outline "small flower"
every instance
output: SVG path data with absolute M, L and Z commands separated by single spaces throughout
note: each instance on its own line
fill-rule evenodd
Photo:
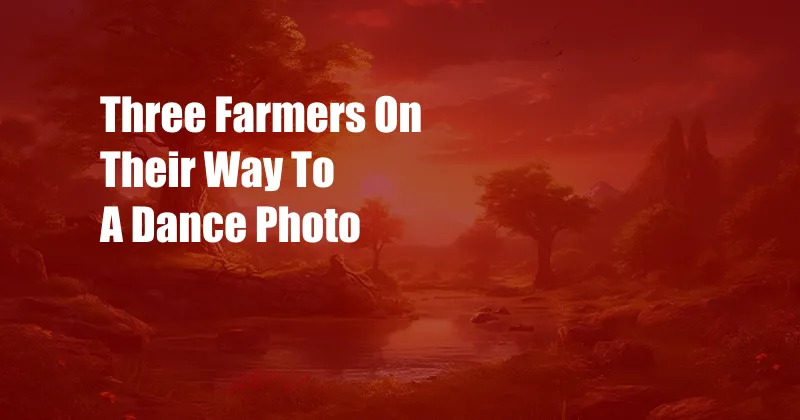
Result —
M 773 364 L 772 368 L 774 371 L 778 371 L 781 367 L 781 365 L 779 364 Z
M 99 394 L 100 397 L 107 400 L 112 404 L 116 403 L 116 395 L 108 391 L 104 391 Z
M 764 353 L 761 353 L 755 356 L 756 361 L 760 361 L 759 362 L 769 357 L 768 356 L 768 355 Z
M 133 414 L 129 414 L 131 413 L 127 414 L 123 417 L 123 420 L 137 420 L 136 416 Z

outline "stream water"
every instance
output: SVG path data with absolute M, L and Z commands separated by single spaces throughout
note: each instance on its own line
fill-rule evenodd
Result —
M 391 377 L 404 381 L 425 379 L 447 371 L 481 363 L 504 360 L 536 345 L 545 345 L 556 328 L 557 320 L 548 306 L 541 302 L 522 302 L 520 298 L 494 299 L 462 293 L 444 292 L 413 294 L 419 317 L 413 320 L 343 319 L 259 319 L 259 325 L 269 332 L 269 341 L 263 353 L 247 355 L 229 355 L 213 350 L 213 334 L 162 338 L 155 341 L 147 356 L 148 369 L 158 370 L 175 380 L 223 383 L 251 371 L 285 372 L 352 380 Z M 511 315 L 501 316 L 502 321 L 483 325 L 471 324 L 468 319 L 480 308 L 487 305 L 509 308 Z M 534 326 L 534 333 L 509 331 L 509 326 L 518 323 Z

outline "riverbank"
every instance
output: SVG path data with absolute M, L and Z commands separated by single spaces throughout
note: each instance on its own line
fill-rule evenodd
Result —
M 797 418 L 800 383 L 800 331 L 794 310 L 799 299 L 776 266 L 757 266 L 756 275 L 740 275 L 728 282 L 689 289 L 652 277 L 632 280 L 593 278 L 562 289 L 514 297 L 490 297 L 474 293 L 438 290 L 409 294 L 418 311 L 414 317 L 228 317 L 185 324 L 181 318 L 156 324 L 141 351 L 125 352 L 107 346 L 128 335 L 104 335 L 110 331 L 145 330 L 136 317 L 95 299 L 58 296 L 18 299 L 37 315 L 54 312 L 73 315 L 47 330 L 15 319 L 3 326 L 1 384 L 12 384 L 19 391 L 3 398 L 3 409 L 21 419 L 36 419 L 54 410 L 87 420 L 115 418 L 181 419 L 398 419 L 561 419 L 588 420 L 621 419 L 788 420 Z M 87 292 L 66 278 L 50 277 L 47 283 L 64 295 Z M 102 335 L 74 337 L 74 326 L 94 325 L 101 318 L 103 328 L 76 331 Z M 21 397 L 38 393 L 47 404 Z M 487 322 L 474 322 L 478 313 Z M 53 299 L 65 305 L 50 305 Z

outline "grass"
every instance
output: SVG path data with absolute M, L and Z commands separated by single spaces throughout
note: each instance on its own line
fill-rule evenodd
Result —
M 380 418 L 398 420 L 427 418 L 445 420 L 481 420 L 489 418 L 513 419 L 558 419 L 563 417 L 567 400 L 575 395 L 589 371 L 582 362 L 566 353 L 542 351 L 524 355 L 505 362 L 450 373 L 429 381 L 420 383 L 400 383 L 389 379 L 362 383 L 330 382 L 315 380 L 292 380 L 268 375 L 249 381 L 244 381 L 230 389 L 216 394 L 211 405 L 210 418 L 237 420 L 307 419 L 352 420 Z

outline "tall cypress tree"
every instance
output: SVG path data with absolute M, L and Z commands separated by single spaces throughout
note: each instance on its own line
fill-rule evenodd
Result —
M 669 129 L 667 140 L 664 146 L 662 162 L 663 172 L 664 192 L 666 201 L 679 208 L 684 208 L 687 202 L 689 163 L 681 122 L 676 117 L 672 122 Z
M 712 156 L 708 148 L 707 134 L 704 120 L 698 115 L 693 121 L 688 136 L 689 182 L 689 200 L 692 210 L 702 221 L 707 222 L 708 218 L 716 214 L 718 205 L 720 183 L 716 159 Z

